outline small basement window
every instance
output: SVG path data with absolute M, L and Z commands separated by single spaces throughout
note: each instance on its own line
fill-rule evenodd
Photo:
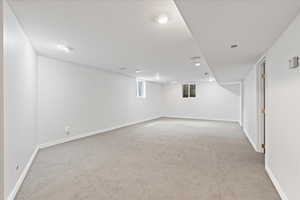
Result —
M 136 85 L 136 93 L 137 97 L 144 98 L 146 98 L 146 82 L 143 80 L 138 80 L 137 78 Z
M 188 98 L 190 97 L 195 98 L 196 96 L 196 85 L 194 84 L 186 84 L 182 85 L 182 97 L 184 98 Z

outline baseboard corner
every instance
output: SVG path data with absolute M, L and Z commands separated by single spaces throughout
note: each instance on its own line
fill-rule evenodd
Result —
M 243 127 L 242 129 L 246 136 L 248 140 L 252 146 L 255 151 L 261 153 L 263 152 L 260 152 L 255 144 L 249 135 L 246 129 Z

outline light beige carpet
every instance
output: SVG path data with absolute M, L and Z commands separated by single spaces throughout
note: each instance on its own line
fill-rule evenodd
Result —
M 98 135 L 53 147 L 40 151 L 18 195 L 16 200 L 280 200 L 271 182 L 265 172 L 263 162 L 263 155 L 255 152 L 247 141 L 238 124 L 234 123 L 193 120 L 169 119 L 164 118 Z

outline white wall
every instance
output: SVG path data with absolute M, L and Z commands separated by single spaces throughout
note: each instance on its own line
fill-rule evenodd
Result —
M 266 117 L 266 165 L 277 180 L 278 184 L 289 200 L 298 200 L 300 197 L 300 193 L 299 189 L 300 185 L 300 124 L 299 120 L 300 112 L 300 108 L 299 104 L 300 100 L 300 68 L 294 69 L 289 69 L 289 59 L 294 56 L 300 56 L 300 14 L 287 30 L 267 53 L 267 61 L 266 72 L 267 70 L 266 85 L 267 92 L 266 95 L 266 108 L 267 112 Z
M 101 71 L 97 69 L 85 67 L 44 57 L 38 57 L 39 69 L 39 92 L 38 121 L 39 143 L 44 143 L 80 134 L 96 131 L 138 121 L 144 120 L 161 116 L 162 102 L 162 86 L 157 84 L 146 82 L 147 94 L 145 99 L 136 97 L 136 80 L 125 76 Z M 68 136 L 65 132 L 65 126 L 70 126 L 71 134 Z
M 5 187 L 6 197 L 12 191 L 20 175 L 30 158 L 37 144 L 36 129 L 36 122 L 37 78 L 36 55 L 29 41 L 20 26 L 16 18 L 8 6 L 6 2 L 4 2 L 4 66 L 5 111 L 5 148 L 6 152 L 5 163 L 5 177 L 6 189 Z M 19 169 L 15 169 L 17 165 L 19 165 Z
M 165 85 L 164 89 L 165 116 L 194 118 L 215 120 L 238 121 L 240 120 L 240 95 L 235 92 L 225 88 L 221 86 L 216 82 L 202 82 L 197 84 L 196 94 L 196 98 L 182 98 L 182 84 Z
M 4 96 L 3 95 L 3 48 L 0 48 L 0 200 L 3 200 L 4 198 L 4 123 L 3 108 L 4 110 L 3 100 Z M 0 1 L 0 43 L 1 47 L 3 47 L 3 3 L 4 2 Z
M 258 146 L 259 140 L 258 133 L 258 129 L 257 102 L 257 70 L 256 66 L 253 66 L 253 67 L 246 77 L 243 81 L 243 113 L 243 118 L 242 116 L 243 121 L 242 123 L 243 129 L 254 148 L 254 149 L 258 151 Z

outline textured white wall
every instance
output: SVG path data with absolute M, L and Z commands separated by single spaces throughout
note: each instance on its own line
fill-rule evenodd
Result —
M 252 144 L 257 151 L 258 149 L 258 127 L 257 104 L 257 75 L 256 66 L 253 66 L 253 67 L 246 77 L 243 81 L 243 113 L 243 121 L 242 123 L 244 131 Z
M 221 86 L 215 82 L 203 82 L 197 84 L 196 98 L 182 98 L 182 84 L 166 85 L 164 88 L 164 93 L 165 115 L 169 116 L 194 118 L 205 119 L 217 120 L 240 121 L 240 95 L 235 92 L 235 90 L 231 90 Z
M 18 23 L 16 18 L 6 3 L 4 5 L 4 74 L 5 80 L 4 84 L 5 94 L 5 148 L 6 151 L 5 166 L 6 197 L 11 192 L 16 182 L 31 156 L 37 144 L 36 129 L 36 124 L 37 88 L 37 74 L 36 55 L 29 41 Z M 15 169 L 17 165 L 19 165 L 19 170 Z
M 267 73 L 266 80 L 266 87 L 267 91 L 266 96 L 266 164 L 277 179 L 279 184 L 289 200 L 298 200 L 300 196 L 299 188 L 300 184 L 300 125 L 299 120 L 300 112 L 300 108 L 299 104 L 300 100 L 300 68 L 294 69 L 289 69 L 289 59 L 294 56 L 300 56 L 300 14 L 286 31 L 269 51 L 267 54 L 267 64 L 266 69 Z
M 39 143 L 43 143 L 75 135 L 114 127 L 133 122 L 161 116 L 162 104 L 162 85 L 146 82 L 147 94 L 146 98 L 136 98 L 136 79 L 102 71 L 97 69 L 81 66 L 44 57 L 38 57 L 39 69 L 39 109 L 38 120 Z M 65 126 L 70 126 L 71 134 L 68 136 L 65 132 Z

